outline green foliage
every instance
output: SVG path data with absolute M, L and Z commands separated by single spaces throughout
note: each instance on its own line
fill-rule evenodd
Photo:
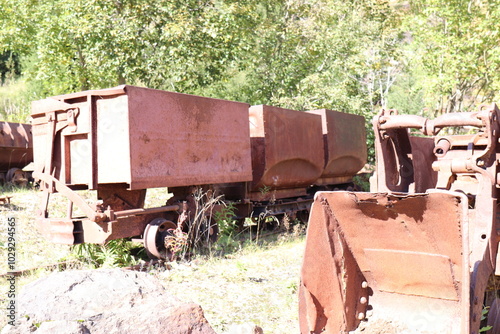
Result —
M 324 107 L 359 111 L 373 103 L 366 98 L 371 94 L 365 82 L 376 78 L 396 56 L 391 46 L 395 38 L 393 12 L 386 1 L 375 1 L 348 3 L 338 0 L 262 1 L 257 3 L 250 1 L 191 0 L 187 3 L 175 1 L 133 1 L 66 0 L 62 1 L 0 0 L 2 7 L 6 9 L 0 17 L 3 29 L 0 33 L 0 40 L 5 50 L 11 50 L 23 56 L 23 72 L 43 90 L 42 95 L 65 93 L 69 91 L 104 87 L 121 83 L 142 84 L 151 87 L 229 98 L 255 104 L 264 103 L 303 108 Z
M 369 148 L 373 146 L 370 120 L 382 108 L 396 108 L 405 113 L 433 115 L 437 113 L 472 110 L 480 103 L 494 101 L 500 86 L 500 35 L 495 27 L 500 15 L 500 9 L 494 0 L 465 2 L 461 1 L 415 0 L 404 2 L 381 0 L 358 1 L 322 0 L 241 1 L 227 0 L 152 1 L 122 0 L 113 1 L 91 0 L 34 1 L 30 0 L 0 0 L 0 73 L 7 83 L 21 71 L 25 89 L 15 94 L 23 98 L 3 99 L 0 91 L 0 110 L 6 119 L 27 118 L 27 101 L 85 89 L 103 88 L 125 83 L 245 102 L 251 104 L 267 104 L 300 110 L 327 108 L 366 116 Z
M 229 202 L 222 202 L 222 206 L 214 215 L 214 219 L 218 226 L 219 235 L 216 243 L 214 246 L 214 251 L 221 253 L 229 253 L 234 251 L 240 248 L 240 243 L 237 239 L 237 232 L 238 226 L 237 222 L 234 218 L 235 216 L 236 208 L 233 203 Z
M 96 268 L 123 267 L 136 265 L 141 257 L 132 255 L 132 250 L 140 247 L 140 245 L 132 243 L 132 242 L 125 239 L 118 239 L 116 240 L 112 240 L 105 244 L 105 245 L 91 244 L 86 243 L 73 246 L 72 251 L 73 255 L 79 260 Z
M 232 253 L 238 250 L 242 247 L 242 245 L 240 241 L 236 239 L 235 235 L 221 235 L 218 239 L 216 244 L 214 245 L 213 250 L 214 250 L 216 254 L 225 254 Z
M 466 111 L 473 109 L 480 103 L 493 101 L 496 97 L 500 82 L 500 35 L 495 27 L 500 17 L 500 9 L 497 2 L 493 0 L 481 1 L 459 1 L 415 0 L 411 3 L 411 10 L 405 22 L 405 26 L 412 41 L 414 64 L 424 76 L 420 84 L 426 106 L 431 113 Z
M 4 51 L 0 56 L 0 82 L 2 85 L 20 75 L 20 67 L 19 60 L 17 55 L 10 51 Z
M 214 214 L 214 219 L 218 226 L 219 237 L 224 236 L 232 236 L 235 232 L 237 228 L 237 221 L 233 219 L 235 216 L 236 208 L 232 202 L 222 202 L 222 206 L 220 210 L 217 210 Z
M 490 307 L 488 306 L 483 308 L 481 316 L 481 321 L 483 321 L 487 319 L 487 316 L 489 312 Z M 492 326 L 485 326 L 481 328 L 480 327 L 479 333 L 484 333 L 492 329 L 494 327 Z
M 357 175 L 353 177 L 353 182 L 361 191 L 368 192 L 370 191 L 370 185 L 369 176 L 367 175 Z
M 136 1 L 132 0 L 112 1 L 92 0 L 83 2 L 79 0 L 54 1 L 39 1 L 23 0 L 19 1 L 3 0 L 0 3 L 5 10 L 0 16 L 0 23 L 4 29 L 0 33 L 0 40 L 5 50 L 12 50 L 24 56 L 24 73 L 40 87 L 42 95 L 52 95 L 94 88 L 102 88 L 122 83 L 137 84 L 179 91 L 192 91 L 220 77 L 224 64 L 233 58 L 239 42 L 238 37 L 240 4 L 231 2 L 192 0 L 188 3 L 167 1 Z

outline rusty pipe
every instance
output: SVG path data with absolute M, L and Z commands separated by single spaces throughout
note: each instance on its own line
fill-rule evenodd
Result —
M 378 128 L 382 130 L 395 129 L 409 128 L 420 129 L 420 130 L 424 129 L 427 121 L 427 118 L 415 115 L 389 115 L 387 116 L 381 115 L 374 121 L 378 123 Z
M 177 205 L 172 205 L 168 206 L 164 206 L 153 208 L 148 208 L 146 209 L 142 208 L 126 210 L 115 212 L 114 213 L 115 217 L 118 218 L 128 216 L 136 215 L 140 215 L 156 213 L 170 211 L 175 211 L 179 210 L 179 206 Z
M 415 115 L 378 115 L 374 120 L 377 124 L 378 129 L 382 130 L 411 128 L 420 130 L 423 133 L 427 135 L 437 135 L 442 128 L 456 126 L 466 126 L 483 127 L 483 121 L 478 117 L 478 113 L 474 112 L 465 112 L 463 113 L 451 113 L 445 114 L 433 120 L 430 120 L 424 117 Z
M 442 128 L 449 127 L 455 127 L 471 126 L 480 128 L 484 125 L 483 121 L 479 118 L 477 112 L 462 112 L 460 113 L 448 113 L 440 116 L 432 120 L 427 121 L 424 134 L 429 135 L 437 135 Z
M 438 158 L 440 157 L 444 157 L 450 148 L 451 146 L 451 144 L 449 140 L 445 138 L 440 138 L 442 139 L 439 139 L 434 148 L 433 152 Z

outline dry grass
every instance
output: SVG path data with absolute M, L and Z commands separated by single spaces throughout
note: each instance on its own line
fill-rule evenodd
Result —
M 205 316 L 218 333 L 229 330 L 234 324 L 254 324 L 262 327 L 265 333 L 298 333 L 298 299 L 297 294 L 301 261 L 304 245 L 304 239 L 295 237 L 287 238 L 282 236 L 279 240 L 264 247 L 248 246 L 237 253 L 228 258 L 212 258 L 207 261 L 203 260 L 196 260 L 189 263 L 174 265 L 174 269 L 158 274 L 165 282 L 166 288 L 181 299 L 186 301 L 191 300 L 201 305 L 205 312 Z
M 37 208 L 40 202 L 41 195 L 38 191 L 18 189 L 5 192 L 2 194 L 12 196 L 10 205 L 0 205 L 1 219 L 0 232 L 2 237 L 0 241 L 5 246 L 0 248 L 0 259 L 5 259 L 7 255 L 6 245 L 6 238 L 7 218 L 14 217 L 16 221 L 16 269 L 21 270 L 51 264 L 65 259 L 70 254 L 70 247 L 63 245 L 55 245 L 45 241 L 35 228 L 35 219 Z M 54 197 L 59 210 L 65 210 L 65 202 L 61 199 L 59 194 L 55 194 Z M 0 261 L 0 272 L 4 273 L 8 271 L 7 266 L 7 261 Z
M 1 120 L 5 121 L 26 123 L 29 122 L 31 107 L 31 102 L 34 96 L 28 91 L 28 88 L 24 80 L 12 80 L 4 85 L 0 85 L 0 112 Z

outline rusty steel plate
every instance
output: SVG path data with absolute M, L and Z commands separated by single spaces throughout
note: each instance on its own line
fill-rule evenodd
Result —
M 454 193 L 440 193 L 400 195 L 342 192 L 325 192 L 316 194 L 308 226 L 306 247 L 301 277 L 300 306 L 301 333 L 321 333 L 324 328 L 327 333 L 342 333 L 355 330 L 363 319 L 367 327 L 380 321 L 396 324 L 402 329 L 407 328 L 419 333 L 467 333 L 469 313 L 469 266 L 467 236 L 462 235 L 468 233 L 467 212 L 467 200 Z
M 250 155 L 250 145 L 248 121 L 248 104 L 131 86 L 121 86 L 113 89 L 98 90 L 65 95 L 34 102 L 33 107 L 35 154 L 37 158 L 36 170 L 50 170 L 54 176 L 69 186 L 84 185 L 94 190 L 98 184 L 126 183 L 130 189 L 144 189 L 156 187 L 170 187 L 217 183 L 250 181 L 252 177 Z
M 365 124 L 364 117 L 357 115 L 345 113 L 324 109 L 309 111 L 307 112 L 317 114 L 322 117 L 322 128 L 325 151 L 325 168 L 318 183 L 325 183 L 330 184 L 344 181 L 348 181 L 359 171 L 363 168 L 367 160 L 367 150 Z
M 31 125 L 19 123 L 0 122 L 0 171 L 6 171 L 11 168 L 16 167 L 21 169 L 33 161 L 33 148 L 31 134 Z
M 321 127 L 321 117 L 306 112 L 291 110 L 263 105 L 250 107 L 250 132 L 252 144 L 253 188 L 255 192 L 268 187 L 271 189 L 298 188 L 313 184 L 322 173 L 324 164 L 323 143 Z

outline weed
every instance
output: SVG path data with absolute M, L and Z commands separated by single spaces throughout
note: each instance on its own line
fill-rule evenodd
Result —
M 483 321 L 487 319 L 487 317 L 489 310 L 489 308 L 491 307 L 487 306 L 483 308 L 481 317 L 481 321 Z M 492 326 L 485 326 L 481 328 L 480 327 L 479 333 L 483 333 L 488 331 L 492 329 L 494 327 Z
M 220 254 L 228 253 L 233 252 L 239 249 L 241 245 L 236 239 L 238 226 L 237 222 L 234 218 L 235 216 L 236 208 L 233 203 L 227 203 L 223 202 L 221 207 L 214 215 L 214 219 L 218 227 L 219 235 L 217 241 L 215 245 L 215 251 Z
M 140 257 L 138 256 L 133 256 L 131 250 L 137 246 L 131 242 L 125 239 L 110 240 L 107 244 L 103 245 L 85 243 L 73 246 L 72 249 L 73 255 L 81 262 L 96 268 L 103 267 L 102 268 L 132 266 L 138 264 Z
M 214 213 L 214 219 L 217 224 L 220 236 L 232 236 L 235 232 L 237 228 L 237 223 L 234 219 L 236 210 L 236 208 L 233 203 L 228 203 L 222 202 L 223 206 L 222 208 Z
M 192 194 L 194 202 L 195 211 L 189 215 L 190 219 L 188 226 L 188 249 L 201 251 L 209 246 L 211 241 L 213 241 L 217 236 L 218 230 L 214 217 L 217 208 L 223 203 L 222 201 L 223 195 L 215 196 L 214 192 L 210 190 L 204 192 L 201 188 L 197 188 Z
M 170 234 L 165 237 L 165 245 L 166 249 L 168 249 L 171 254 L 171 258 L 168 260 L 174 260 L 182 257 L 186 254 L 188 245 L 188 233 L 184 232 L 179 227 L 175 229 Z
M 222 200 L 223 196 L 215 196 L 212 190 L 205 191 L 201 188 L 196 188 L 183 204 L 184 208 L 179 218 L 179 228 L 165 238 L 165 245 L 172 254 L 175 259 L 186 259 L 198 254 L 202 254 L 211 249 L 211 244 L 216 241 L 219 230 L 216 216 L 221 222 L 227 219 L 223 227 L 225 233 L 230 233 L 230 226 L 229 219 L 230 211 L 219 213 L 219 217 L 215 215 L 224 204 Z
M 216 244 L 214 246 L 214 250 L 215 250 L 217 254 L 221 255 L 231 253 L 241 249 L 241 243 L 232 235 L 221 235 L 218 239 Z

